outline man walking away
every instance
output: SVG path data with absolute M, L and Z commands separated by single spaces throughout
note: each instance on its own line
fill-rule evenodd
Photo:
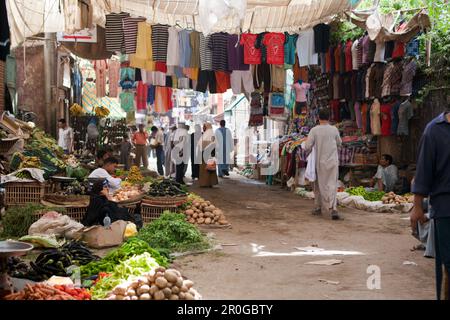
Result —
M 201 156 L 202 158 L 202 154 L 201 150 L 200 141 L 202 137 L 202 128 L 200 124 L 196 124 L 195 126 L 195 130 L 191 135 L 191 163 L 192 179 L 194 180 L 198 180 L 199 178 L 199 173 L 200 165 L 202 161 Z
M 176 166 L 176 182 L 181 183 L 179 184 L 184 184 L 184 178 L 186 170 L 185 167 L 188 162 L 189 156 L 189 147 L 190 141 L 186 127 L 184 124 L 180 124 L 174 134 L 173 142 L 172 161 L 174 161 Z
M 166 136 L 164 149 L 165 155 L 164 159 L 165 161 L 165 176 L 169 178 L 170 178 L 175 171 L 173 168 L 172 156 L 171 155 L 172 151 L 172 147 L 174 135 L 177 128 L 176 125 L 172 125 L 169 130 L 169 131 Z
M 220 120 L 220 128 L 216 130 L 215 137 L 216 135 L 216 147 L 218 163 L 218 176 L 222 178 L 225 176 L 229 176 L 229 170 L 231 162 L 230 154 L 233 149 L 233 142 L 232 137 L 231 130 L 225 127 L 226 123 L 225 120 Z
M 441 296 L 442 286 L 444 289 L 444 299 L 449 300 L 448 292 L 449 288 L 448 274 L 450 271 L 450 149 L 448 146 L 450 139 L 450 107 L 447 111 L 441 114 L 430 122 L 425 129 L 421 139 L 417 164 L 416 174 L 412 190 L 415 195 L 414 200 L 414 208 L 411 214 L 411 222 L 413 230 L 417 228 L 417 222 L 423 223 L 427 220 L 424 213 L 423 202 L 424 197 L 429 196 L 430 203 L 432 207 L 430 218 L 434 219 L 435 241 L 436 281 L 437 300 L 441 300 Z M 444 273 L 442 266 L 444 266 Z
M 329 118 L 330 114 L 328 108 L 323 108 L 319 110 L 319 125 L 311 129 L 306 142 L 306 152 L 313 150 L 315 153 L 316 165 L 315 163 L 316 173 L 316 179 L 314 183 L 314 189 L 316 209 L 312 213 L 317 215 L 322 213 L 331 211 L 332 220 L 337 220 L 341 219 L 337 211 L 337 202 L 336 198 L 339 167 L 338 154 L 338 148 L 342 142 L 337 128 L 329 124 Z
M 73 152 L 74 137 L 72 128 L 69 127 L 65 119 L 60 119 L 58 122 L 59 129 L 58 140 L 58 144 L 63 150 L 65 154 L 69 154 Z
M 142 163 L 144 167 L 144 169 L 148 169 L 148 156 L 147 152 L 148 134 L 144 129 L 145 129 L 143 124 L 139 124 L 139 131 L 135 132 L 132 140 L 136 148 L 136 152 L 135 165 L 139 167 L 140 167 L 141 161 L 142 159 Z
M 155 126 L 154 125 L 151 129 L 151 140 L 150 147 L 155 150 L 156 154 L 157 162 L 157 169 L 158 173 L 160 176 L 164 176 L 163 162 L 164 154 L 164 147 L 163 149 L 164 141 L 164 136 L 162 131 L 160 130 Z

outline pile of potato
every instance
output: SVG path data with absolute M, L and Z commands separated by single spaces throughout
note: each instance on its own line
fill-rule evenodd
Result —
M 192 201 L 192 204 L 188 206 L 185 212 L 187 222 L 194 224 L 219 225 L 227 225 L 229 224 L 221 210 L 212 205 L 210 201 L 206 201 L 201 198 L 197 198 Z
M 382 200 L 383 204 L 396 204 L 396 205 L 409 203 L 413 202 L 413 196 L 403 196 L 397 195 L 393 192 L 389 192 L 383 196 L 381 200 Z
M 136 278 L 131 281 L 126 282 L 115 287 L 111 294 L 107 299 L 110 300 L 199 300 L 203 297 L 193 288 L 194 283 L 190 280 L 183 280 L 183 279 L 179 271 L 174 269 L 166 269 L 162 267 L 158 267 L 157 269 L 145 275 Z

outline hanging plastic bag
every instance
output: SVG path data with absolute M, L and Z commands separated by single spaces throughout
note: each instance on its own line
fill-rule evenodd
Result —
M 234 29 L 239 27 L 246 14 L 247 0 L 199 0 L 199 18 L 203 33 L 206 35 L 212 33 L 214 27 L 219 21 L 223 21 L 225 18 L 232 17 L 231 25 L 227 25 L 230 29 Z

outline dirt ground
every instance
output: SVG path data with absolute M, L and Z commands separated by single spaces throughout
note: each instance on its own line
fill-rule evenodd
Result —
M 333 221 L 327 216 L 317 217 L 310 214 L 314 201 L 304 199 L 277 186 L 267 186 L 232 173 L 231 179 L 222 179 L 219 186 L 212 188 L 199 188 L 194 185 L 191 189 L 223 210 L 228 220 L 232 225 L 231 229 L 209 229 L 223 249 L 204 254 L 178 258 L 175 263 L 187 277 L 196 282 L 195 286 L 205 299 L 434 299 L 434 260 L 423 257 L 423 251 L 410 251 L 418 243 L 410 234 L 408 215 L 371 213 L 347 208 L 339 208 L 345 219 L 341 221 Z M 362 255 L 300 256 L 296 247 L 316 246 L 328 250 L 358 251 Z M 372 274 L 367 272 L 368 266 L 378 266 L 381 274 L 380 289 L 368 289 L 367 280 Z M 308 262 L 329 259 L 343 260 L 341 264 L 327 266 L 304 264 Z M 418 265 L 402 265 L 406 261 L 412 261 Z M 319 280 L 327 280 L 340 283 L 331 284 Z

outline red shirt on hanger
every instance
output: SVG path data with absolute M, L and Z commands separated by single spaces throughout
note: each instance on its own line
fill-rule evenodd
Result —
M 247 64 L 261 64 L 262 60 L 262 56 L 261 49 L 259 49 L 255 48 L 255 47 L 257 36 L 256 34 L 246 33 L 242 34 L 241 33 L 240 44 L 244 46 L 244 63 Z
M 353 42 L 350 40 L 349 39 L 346 43 L 345 48 L 345 52 L 346 68 L 345 72 L 352 72 L 353 68 L 352 53 L 351 51 Z
M 382 104 L 381 107 L 381 121 L 382 123 L 381 128 L 381 132 L 383 136 L 387 136 L 391 135 L 391 126 L 392 122 L 391 113 L 391 109 L 392 105 L 390 104 Z
M 264 36 L 263 43 L 267 49 L 267 63 L 270 64 L 280 65 L 284 64 L 284 49 L 285 35 L 282 33 L 269 33 Z

